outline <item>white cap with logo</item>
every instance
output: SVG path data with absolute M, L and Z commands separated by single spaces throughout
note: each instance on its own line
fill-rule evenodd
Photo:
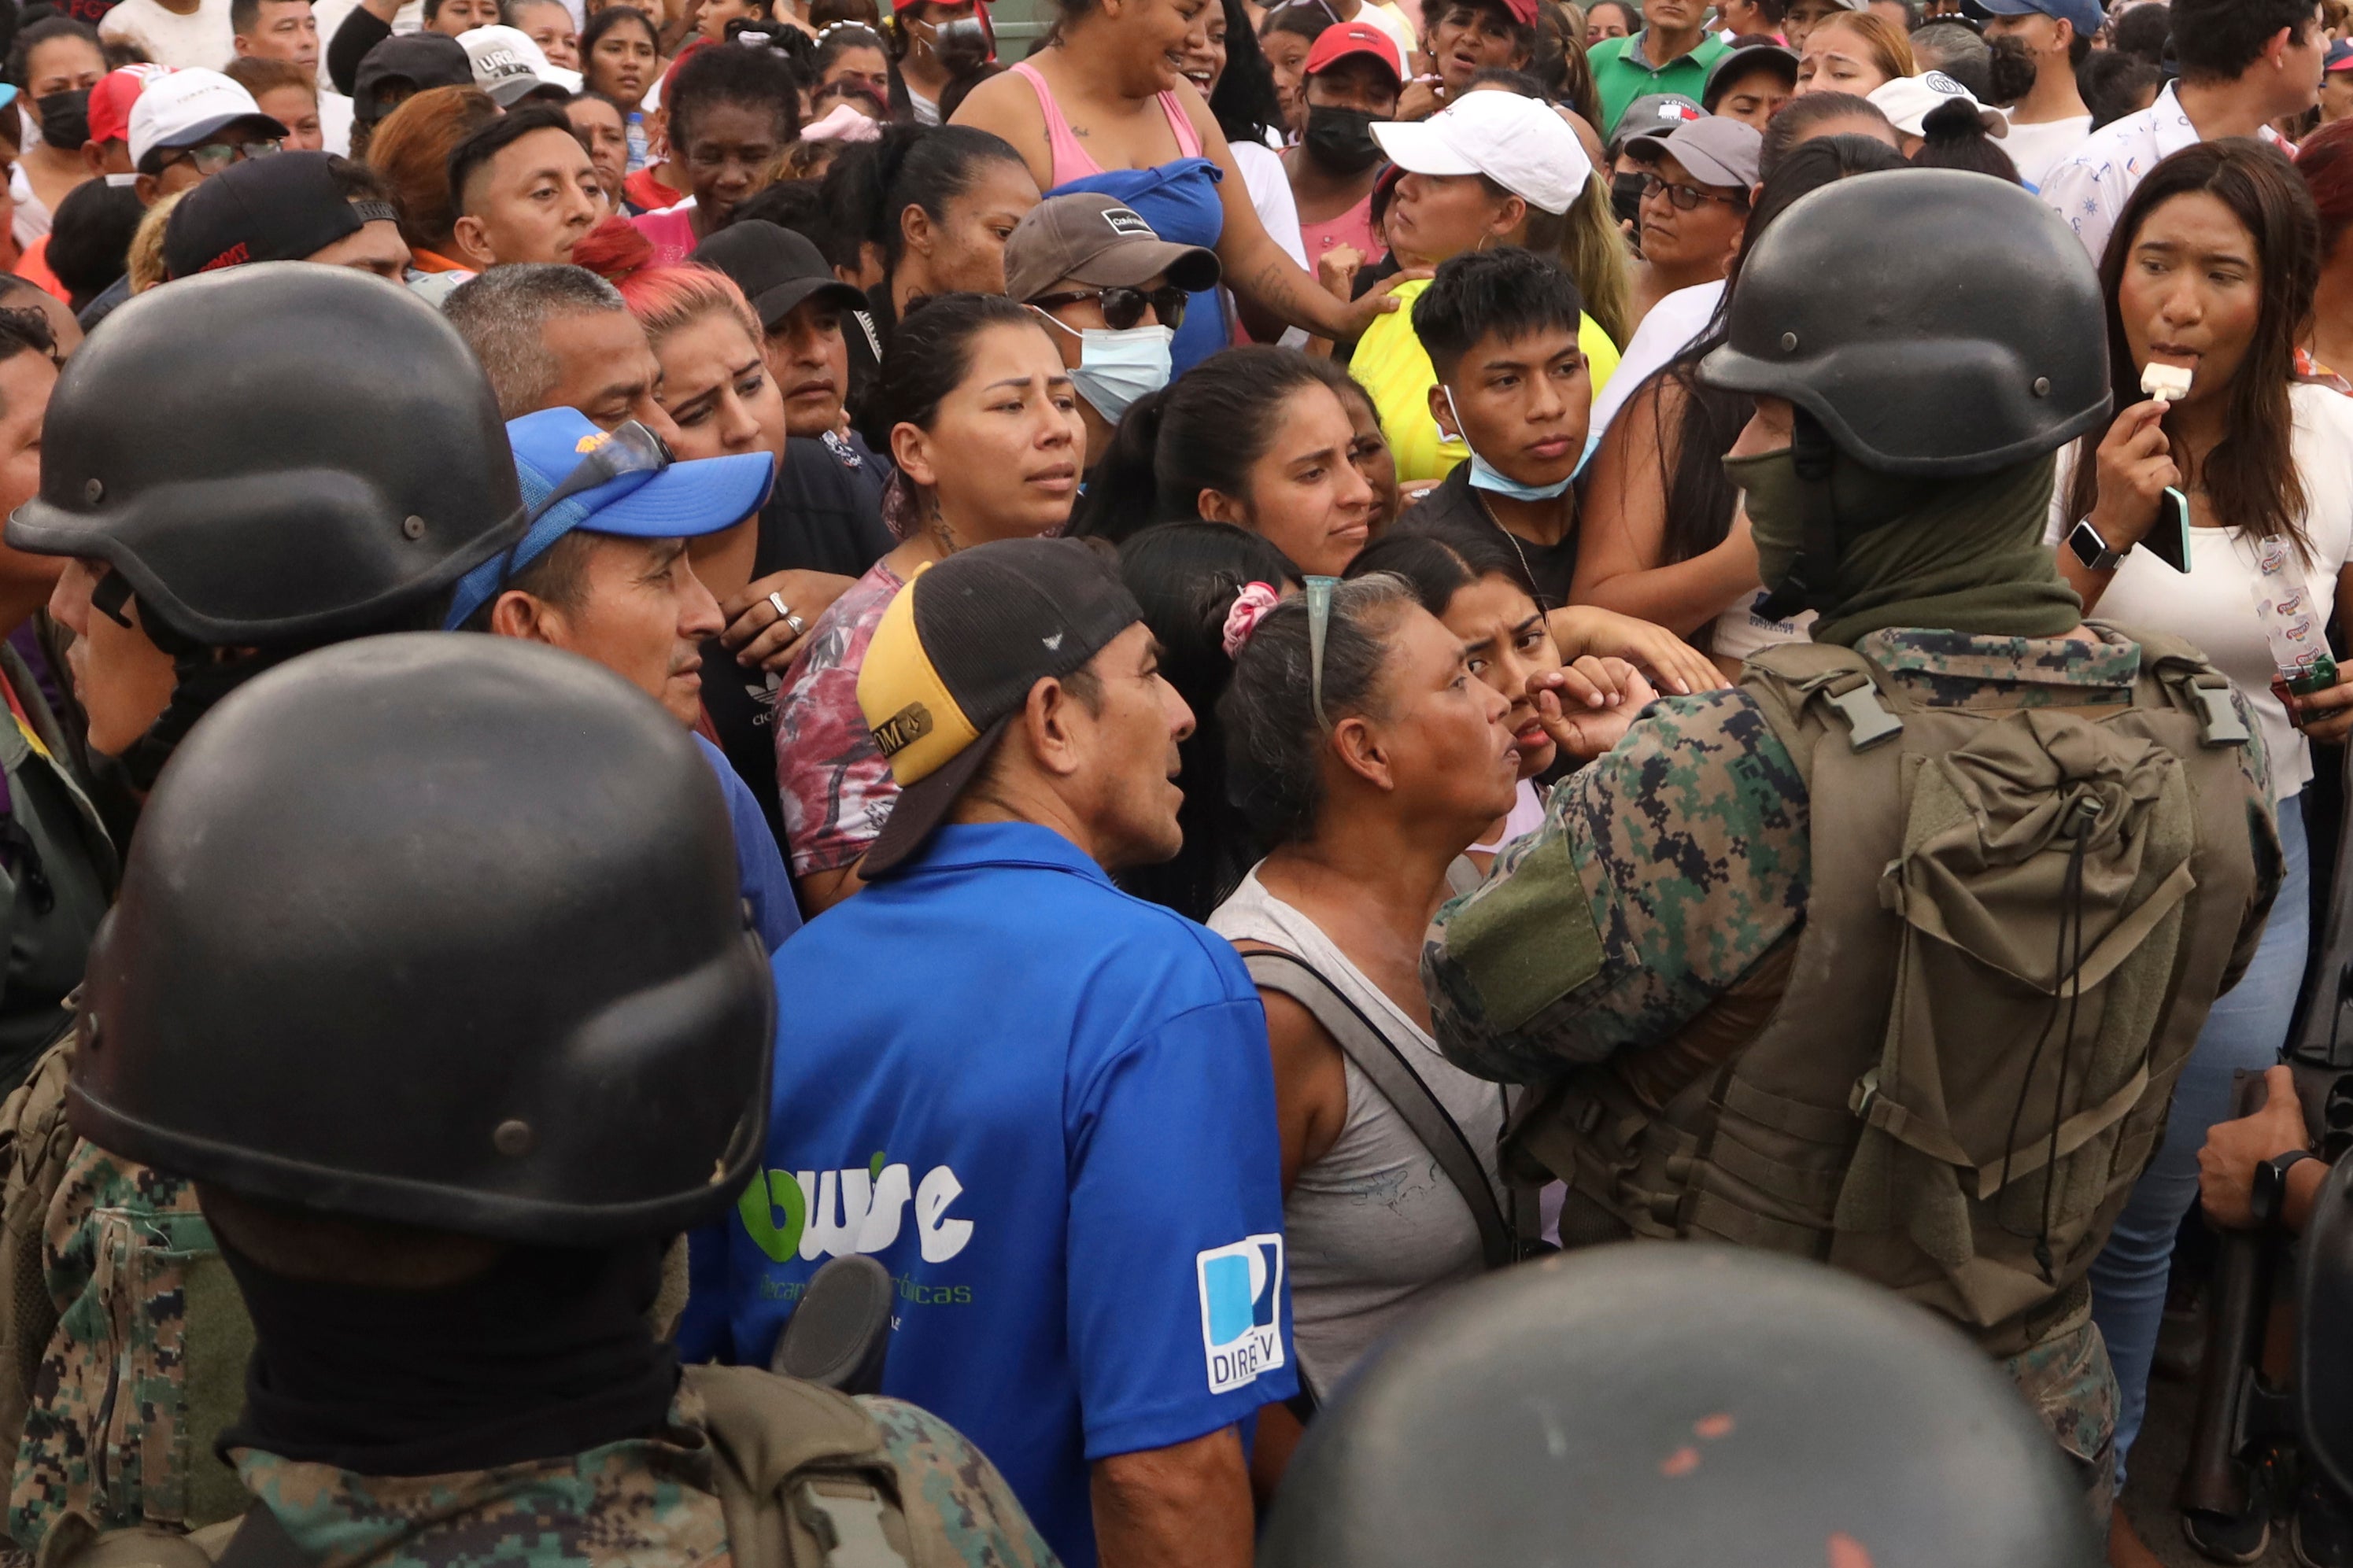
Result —
M 1424 121 L 1374 123 L 1370 133 L 1394 163 L 1409 173 L 1446 176 L 1482 174 L 1546 213 L 1564 214 L 1586 189 L 1593 168 L 1579 141 L 1561 117 L 1543 103 L 1508 91 L 1481 90 L 1465 94 L 1442 111 Z
M 584 80 L 580 73 L 551 65 L 538 44 L 520 29 L 501 24 L 470 29 L 458 37 L 469 58 L 476 85 L 493 98 L 502 108 L 507 108 L 542 87 L 558 88 L 567 96 L 579 92 Z
M 152 78 L 141 92 L 128 117 L 128 149 L 134 169 L 142 164 L 151 151 L 195 146 L 241 120 L 255 121 L 259 135 L 280 140 L 288 134 L 286 126 L 262 112 L 248 90 L 221 72 L 199 68 L 176 70 Z

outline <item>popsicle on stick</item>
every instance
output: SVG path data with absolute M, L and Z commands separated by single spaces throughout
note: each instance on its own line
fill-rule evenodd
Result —
M 2187 368 L 2152 362 L 2144 369 L 2140 384 L 2145 395 L 2168 403 L 2185 399 L 2192 385 L 2193 372 Z

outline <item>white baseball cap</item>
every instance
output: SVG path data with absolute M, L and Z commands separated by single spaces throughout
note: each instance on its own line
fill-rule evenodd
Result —
M 476 84 L 503 108 L 509 108 L 532 92 L 546 87 L 558 88 L 567 97 L 582 89 L 582 74 L 551 65 L 535 41 L 521 30 L 502 24 L 474 28 L 458 37 L 468 57 Z
M 152 151 L 197 145 L 239 121 L 252 121 L 259 135 L 280 140 L 290 134 L 283 123 L 262 112 L 249 91 L 221 72 L 199 68 L 176 70 L 149 79 L 129 114 L 128 148 L 134 169 L 141 167 Z
M 1916 77 L 1891 79 L 1866 95 L 1901 134 L 1924 136 L 1923 123 L 1928 115 L 1950 101 L 1964 100 L 1975 109 L 1989 135 L 2000 139 L 2007 136 L 2010 121 L 1999 110 L 1983 105 L 1962 83 L 1940 71 L 1931 70 Z
M 1409 173 L 1443 176 L 1482 174 L 1546 213 L 1564 214 L 1587 188 L 1593 168 L 1579 141 L 1560 116 L 1540 102 L 1508 91 L 1479 89 L 1459 98 L 1451 106 L 1424 121 L 1374 123 L 1370 133 L 1393 163 Z

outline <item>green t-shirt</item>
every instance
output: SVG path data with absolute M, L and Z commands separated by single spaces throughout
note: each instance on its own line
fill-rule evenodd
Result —
M 1731 49 L 1719 35 L 1705 33 L 1696 49 L 1655 70 L 1644 58 L 1642 47 L 1648 29 L 1625 37 L 1604 40 L 1588 53 L 1588 61 L 1601 102 L 1602 121 L 1599 130 L 1605 140 L 1612 136 L 1620 120 L 1635 99 L 1654 93 L 1678 93 L 1696 101 L 1701 98 L 1710 68 Z

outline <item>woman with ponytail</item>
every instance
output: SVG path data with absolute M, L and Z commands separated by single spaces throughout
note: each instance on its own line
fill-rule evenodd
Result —
M 1198 921 L 1206 921 L 1266 848 L 1228 796 L 1224 733 L 1217 712 L 1239 655 L 1259 619 L 1297 585 L 1297 570 L 1264 538 L 1227 523 L 1184 521 L 1143 530 L 1120 548 L 1121 572 L 1160 650 L 1159 669 L 1195 714 L 1196 729 L 1179 746 L 1182 849 L 1167 863 L 1123 870 L 1115 879 L 1125 890 Z
M 1921 145 L 1909 155 L 1915 167 L 1952 169 L 1991 175 L 2014 184 L 2023 183 L 2015 163 L 1989 132 L 1989 124 L 1973 101 L 1957 97 L 1934 109 L 1923 118 Z
M 884 521 L 900 542 L 812 626 L 775 705 L 775 744 L 781 810 L 790 864 L 805 914 L 815 915 L 858 889 L 857 867 L 896 797 L 889 763 L 873 742 L 857 700 L 857 679 L 872 634 L 890 601 L 919 568 L 976 543 L 1057 533 L 1065 526 L 1078 489 L 1084 429 L 1071 381 L 1048 330 L 1036 314 L 999 295 L 960 293 L 930 297 L 902 323 L 884 359 L 877 393 L 896 469 L 884 500 Z
M 1312 363 L 1293 350 L 1251 345 L 1216 353 L 1166 388 L 1133 405 L 1113 435 L 1110 449 L 1093 469 L 1073 532 L 1122 542 L 1152 524 L 1198 519 L 1237 525 L 1271 542 L 1303 575 L 1337 575 L 1368 541 L 1379 500 L 1351 458 L 1357 439 L 1348 410 Z
M 868 290 L 874 337 L 849 331 L 850 416 L 868 443 L 879 451 L 886 447 L 890 433 L 871 398 L 881 356 L 899 321 L 915 300 L 933 295 L 961 291 L 1004 294 L 1003 248 L 1015 226 L 1039 200 L 1039 187 L 1015 150 L 995 135 L 964 127 L 894 125 L 877 141 L 852 146 L 837 158 L 823 180 L 823 207 L 859 245 L 863 268 L 880 276 Z

